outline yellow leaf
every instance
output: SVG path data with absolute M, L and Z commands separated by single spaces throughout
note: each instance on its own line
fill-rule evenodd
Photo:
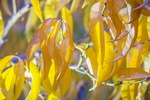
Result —
M 138 84 L 134 84 L 132 85 L 128 86 L 130 85 L 123 85 L 122 88 L 121 92 L 121 96 L 123 100 L 135 100 L 136 98 L 137 93 L 138 89 Z M 134 81 L 129 81 L 131 82 L 136 82 Z M 128 81 L 124 81 L 127 82 L 128 82 Z
M 137 41 L 138 43 L 146 41 L 149 39 L 148 34 L 147 26 L 148 28 L 147 21 L 148 17 L 144 16 L 142 16 L 140 22 L 139 20 L 138 32 Z
M 50 18 L 57 18 L 58 14 L 59 4 L 60 4 L 60 0 L 46 0 L 46 3 L 44 7 L 44 15 L 45 19 Z
M 0 70 L 1 72 L 4 68 L 9 66 L 11 61 L 11 59 L 15 56 L 9 55 L 11 56 L 7 56 L 0 60 Z
M 63 22 L 64 20 L 67 24 L 68 23 L 69 26 L 72 34 L 73 31 L 73 19 L 71 13 L 68 9 L 69 8 L 63 7 L 62 10 L 62 16 Z
M 138 26 L 138 20 L 136 20 L 136 21 L 132 23 L 132 27 L 130 24 L 128 24 L 129 32 L 127 35 L 127 40 L 126 38 L 125 44 L 123 48 L 123 50 L 121 50 L 121 54 L 116 58 L 112 61 L 116 61 L 120 59 L 121 59 L 126 56 L 130 49 L 134 44 L 137 38 L 137 36 L 138 32 L 137 34 Z M 118 51 L 120 52 L 120 48 Z
M 0 38 L 1 40 L 4 29 L 4 22 L 2 16 L 1 9 L 0 11 Z
M 58 98 L 52 93 L 48 95 L 48 100 L 58 100 Z
M 103 19 L 102 15 L 99 14 L 102 12 L 102 8 L 105 6 L 101 3 L 99 2 L 95 4 L 94 4 L 91 9 L 90 14 L 90 34 L 94 47 L 94 48 L 96 55 L 98 67 L 97 76 L 97 85 L 101 85 L 102 82 L 107 80 L 108 79 L 110 78 L 108 77 L 112 69 L 111 70 L 112 66 L 111 60 L 113 59 L 114 52 L 113 49 L 113 44 L 111 41 L 110 43 L 111 39 L 111 38 L 108 33 L 104 32 L 103 25 L 104 24 L 102 24 L 104 20 Z
M 103 80 L 100 79 L 100 75 L 99 71 L 100 73 L 100 68 L 103 68 L 104 57 L 105 53 L 105 41 L 104 32 L 102 26 L 102 21 L 103 23 L 102 16 L 100 15 L 102 8 L 101 6 L 103 5 L 99 2 L 95 4 L 94 4 L 91 9 L 90 14 L 90 34 L 94 47 L 95 52 L 97 56 L 98 70 L 97 77 L 99 86 L 101 83 L 99 83 Z
M 43 22 L 43 20 L 42 13 L 41 13 L 39 0 L 30 0 L 36 13 L 39 17 L 42 22 Z
M 0 89 L 0 96 L 1 100 L 5 100 L 6 98 L 2 92 L 1 91 L 1 87 Z
M 8 73 L 6 74 L 2 74 L 2 77 L 5 78 L 5 86 L 7 91 L 9 91 L 12 83 L 13 84 L 14 84 L 13 81 L 14 78 L 12 77 L 15 77 L 14 68 L 14 66 L 11 67 L 2 73 Z
M 133 48 L 133 52 L 127 56 L 127 68 L 141 68 L 142 64 L 142 51 L 143 47 L 142 49 L 142 44 L 138 44 L 137 46 Z
M 42 79 L 42 84 L 47 92 L 50 94 L 55 92 L 52 86 L 51 85 L 49 78 L 50 77 L 46 77 L 43 81 Z
M 55 83 L 56 79 L 56 75 L 57 71 L 54 61 L 55 60 L 51 60 L 52 63 L 50 69 L 48 76 L 50 81 L 51 86 L 53 87 Z
M 31 89 L 26 99 L 29 100 L 36 100 L 37 99 L 41 89 L 40 88 L 41 83 L 40 74 L 38 69 L 36 65 L 32 62 L 30 62 L 29 69 L 30 67 L 30 71 L 32 75 L 31 79 L 32 77 Z
M 113 54 L 114 56 L 113 44 L 110 42 L 109 41 L 111 40 L 109 35 L 107 33 L 103 33 L 105 34 L 105 52 L 103 64 L 102 66 L 99 66 L 100 64 L 98 66 L 98 70 L 97 75 L 98 73 L 97 79 L 98 77 L 98 83 L 96 84 L 100 85 L 101 83 L 102 82 L 107 80 L 111 77 L 108 77 L 110 74 L 113 63 L 110 61 L 114 58 Z
M 69 68 L 68 68 L 65 73 L 61 80 L 60 81 L 60 95 L 62 98 L 63 94 L 64 96 L 65 94 L 68 90 L 70 88 L 71 82 L 71 73 Z
M 71 6 L 70 10 L 72 14 L 75 10 L 76 10 L 80 2 L 80 0 L 73 0 Z
M 137 68 L 125 68 L 121 70 L 120 71 L 118 74 L 119 78 L 118 76 L 118 80 L 122 81 L 131 80 L 144 79 L 146 79 L 150 77 L 150 74 L 146 72 L 141 69 Z
M 42 50 L 43 59 L 42 70 L 41 68 L 42 75 L 42 79 L 46 78 L 47 77 L 52 63 L 50 59 L 51 59 L 48 49 L 48 48 L 44 40 L 41 50 Z
M 88 68 L 90 73 L 96 77 L 97 73 L 97 68 L 98 70 L 97 66 L 98 66 L 97 62 L 96 55 L 93 49 L 91 47 L 87 49 L 86 54 L 86 60 Z
M 60 47 L 60 54 L 62 61 L 62 63 L 60 71 L 61 71 L 58 76 L 57 78 L 57 82 L 60 78 L 61 80 L 61 78 L 64 74 L 68 68 L 69 66 L 68 65 L 72 56 L 72 54 L 74 50 L 74 46 L 71 32 L 69 27 L 68 24 L 64 23 L 64 25 L 66 29 L 66 31 L 64 33 L 64 38 L 65 38 L 62 42 L 61 46 Z
M 91 6 L 92 5 L 88 5 L 85 9 L 84 7 L 83 14 L 83 20 L 84 28 L 86 31 L 87 33 L 89 30 L 89 13 Z

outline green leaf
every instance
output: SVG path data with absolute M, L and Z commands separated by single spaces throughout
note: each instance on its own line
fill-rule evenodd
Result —
M 15 100 L 16 98 L 17 100 L 20 95 L 22 91 L 24 84 L 24 78 L 25 80 L 24 73 L 24 62 L 22 60 L 18 60 L 20 61 L 16 64 L 15 63 L 14 69 L 16 77 L 15 88 L 14 86 L 15 90 Z

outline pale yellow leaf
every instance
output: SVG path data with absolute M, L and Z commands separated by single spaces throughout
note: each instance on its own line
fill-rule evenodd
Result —
M 11 67 L 7 69 L 7 70 L 3 72 L 2 77 L 5 78 L 5 86 L 7 91 L 11 90 L 10 89 L 11 84 L 15 84 L 11 81 L 13 81 L 13 77 L 15 76 L 14 70 L 14 66 Z M 6 73 L 6 74 L 5 75 L 5 73 Z
M 90 73 L 96 77 L 97 73 L 98 66 L 97 68 L 98 65 L 95 52 L 94 51 L 91 47 L 87 49 L 86 54 L 86 60 L 88 68 Z
M 5 100 L 6 97 L 4 95 L 1 91 L 1 88 L 0 90 L 0 96 L 1 100 Z
M 64 22 L 68 23 L 69 26 L 72 34 L 73 31 L 73 19 L 71 13 L 68 8 L 64 7 L 61 9 L 62 13 L 62 17 L 63 21 L 66 21 Z
M 41 83 L 40 74 L 38 69 L 36 65 L 32 62 L 30 62 L 29 69 L 30 67 L 30 71 L 32 75 L 31 79 L 32 77 L 31 89 L 27 97 L 26 96 L 26 100 L 36 100 L 37 99 L 41 89 L 40 87 Z
M 146 41 L 149 39 L 147 27 L 149 27 L 147 23 L 147 21 L 148 17 L 144 16 L 142 16 L 140 22 L 139 20 L 138 31 L 137 41 L 138 43 Z
M 50 69 L 48 76 L 50 81 L 51 86 L 53 86 L 55 84 L 56 78 L 56 71 L 57 73 L 56 68 L 54 61 L 55 60 L 51 60 L 52 63 Z
M 36 13 L 39 17 L 42 22 L 43 20 L 42 13 L 41 13 L 39 0 L 30 0 Z
M 46 3 L 44 7 L 44 15 L 45 19 L 50 18 L 57 18 L 58 14 L 58 10 L 56 9 L 59 9 L 60 0 L 46 0 Z
M 4 68 L 9 66 L 12 58 L 15 56 L 11 55 L 9 56 L 7 56 L 0 60 L 0 70 L 1 72 Z
M 14 67 L 16 78 L 14 89 L 15 89 L 15 99 L 19 99 L 18 98 L 20 95 L 22 91 L 24 84 L 24 77 L 25 79 L 24 74 L 24 62 L 22 60 L 18 60 L 20 61 L 16 64 L 15 65 Z
M 4 29 L 4 23 L 1 11 L 0 9 L 0 38 L 1 40 Z
M 52 93 L 48 95 L 48 100 L 58 100 L 58 98 Z
M 123 85 L 122 87 L 121 94 L 122 100 L 135 100 L 136 98 L 137 93 L 138 89 L 137 91 L 138 87 L 138 84 L 134 84 L 132 85 L 128 86 L 130 85 Z M 124 81 L 127 82 L 136 82 L 134 81 Z

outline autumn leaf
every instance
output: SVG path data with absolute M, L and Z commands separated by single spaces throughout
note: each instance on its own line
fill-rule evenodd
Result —
M 92 41 L 94 45 L 94 49 L 97 56 L 98 69 L 97 74 L 97 85 L 100 85 L 102 82 L 107 80 L 107 76 L 108 76 L 110 72 L 110 68 L 112 67 L 112 63 L 110 62 L 113 58 L 113 44 L 110 42 L 109 42 L 111 39 L 108 33 L 104 32 L 103 25 L 103 21 L 102 16 L 98 13 L 101 13 L 102 7 L 102 5 L 99 1 L 98 3 L 94 4 L 91 9 L 90 16 L 90 33 Z M 98 8 L 100 9 L 97 9 Z
M 86 60 L 87 64 L 90 74 L 94 75 L 96 78 L 97 72 L 97 68 L 98 70 L 97 66 L 98 66 L 95 52 L 94 51 L 91 47 L 89 47 L 86 52 Z
M 126 69 L 122 69 L 118 74 L 119 78 L 117 79 L 121 81 L 131 80 L 144 79 L 146 79 L 150 77 L 150 74 L 146 72 L 141 69 L 137 68 L 124 68 Z
M 67 24 L 68 22 L 68 24 L 70 28 L 71 34 L 73 31 L 73 20 L 70 10 L 65 7 L 63 7 L 62 10 L 62 16 L 63 22 L 64 20 Z
M 4 23 L 1 10 L 0 11 L 0 38 L 1 40 L 4 29 Z
M 115 35 L 115 39 L 119 37 L 118 36 L 122 33 L 121 31 L 123 27 L 123 24 L 120 19 L 118 15 L 118 14 L 121 9 L 125 4 L 124 0 L 107 0 L 107 9 L 109 10 L 109 14 L 112 21 L 115 27 L 116 33 L 114 33 Z
M 39 17 L 42 22 L 43 20 L 42 13 L 40 9 L 40 4 L 39 0 L 30 0 L 36 13 Z
M 41 82 L 39 70 L 38 70 L 36 65 L 32 62 L 30 62 L 29 66 L 31 74 L 32 74 L 31 79 L 32 77 L 31 89 L 27 97 L 25 98 L 28 100 L 30 100 L 37 99 L 40 91 L 41 89 L 40 88 Z

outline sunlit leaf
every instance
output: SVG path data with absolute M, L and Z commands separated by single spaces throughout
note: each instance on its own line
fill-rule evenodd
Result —
M 68 23 L 69 26 L 72 34 L 73 31 L 73 19 L 70 11 L 65 7 L 63 7 L 62 10 L 62 16 L 63 22 L 64 20 L 67 24 Z
M 60 81 L 60 96 L 62 96 L 67 92 L 71 85 L 71 73 L 69 67 Z
M 142 44 L 138 44 L 137 46 L 133 48 L 133 52 L 129 55 L 127 57 L 127 68 L 130 68 L 128 67 L 133 68 L 140 68 L 142 64 Z
M 139 84 L 135 84 L 130 86 L 128 85 L 126 85 L 122 86 L 121 95 L 122 99 L 125 100 L 135 100 L 137 95 L 138 85 Z M 134 81 L 129 81 L 132 82 L 136 82 Z M 128 81 L 127 80 L 127 82 L 128 82 Z
M 41 89 L 40 88 L 41 83 L 40 74 L 38 69 L 36 65 L 32 62 L 30 62 L 29 66 L 31 74 L 32 74 L 32 78 L 31 89 L 29 93 L 29 94 L 26 99 L 29 100 L 34 100 L 38 98 L 39 93 Z
M 14 69 L 16 77 L 15 88 L 15 99 L 17 99 L 20 95 L 22 91 L 24 84 L 24 64 L 22 60 L 18 60 L 20 61 L 16 64 L 15 63 Z
M 2 92 L 1 91 L 1 87 L 0 90 L 0 98 L 3 100 L 6 98 Z
M 49 95 L 50 93 L 54 93 L 54 90 L 51 85 L 48 77 L 46 77 L 43 81 L 42 79 L 42 84 L 44 87 L 47 93 L 48 91 Z
M 44 7 L 44 15 L 45 19 L 50 18 L 57 18 L 58 14 L 58 9 L 61 9 L 59 8 L 60 6 L 60 0 L 46 0 L 46 3 Z
M 0 9 L 0 38 L 1 40 L 4 29 L 4 23 L 1 11 Z
M 61 50 L 60 48 L 60 53 L 62 60 L 62 65 L 60 71 L 61 71 L 57 78 L 59 79 L 57 80 L 61 79 L 61 78 L 69 67 L 68 65 L 72 56 L 74 50 L 74 46 L 72 36 L 72 34 L 69 27 L 67 23 L 64 23 L 64 24 L 66 31 L 64 33 L 64 38 L 65 38 L 62 42 L 61 47 L 60 45 Z
M 51 59 L 50 55 L 48 51 L 48 48 L 46 46 L 45 41 L 43 45 L 42 44 L 42 49 L 43 61 L 42 70 L 41 68 L 42 76 L 43 78 L 41 79 L 46 78 L 49 72 L 49 70 L 51 66 L 52 63 L 50 59 Z
M 102 6 L 100 2 L 95 4 L 94 4 L 91 9 L 90 14 L 90 34 L 92 41 L 94 45 L 94 49 L 97 56 L 98 70 L 97 77 L 98 81 L 98 85 L 101 84 L 102 80 L 104 80 L 104 79 L 103 75 L 101 79 L 100 77 L 100 72 L 101 70 L 99 69 L 103 68 L 104 57 L 105 53 L 105 41 L 104 32 L 102 26 L 102 19 L 101 15 L 100 15 Z
M 138 43 L 146 41 L 149 39 L 148 34 L 147 25 L 148 27 L 147 22 L 147 17 L 143 16 L 142 15 L 140 22 L 139 20 L 138 32 L 137 41 Z
M 30 0 L 36 13 L 39 17 L 42 22 L 43 20 L 42 13 L 41 13 L 39 0 Z
M 13 67 L 11 67 L 7 70 L 3 72 L 2 76 L 5 80 L 5 86 L 7 91 L 11 90 L 10 89 L 11 84 L 15 84 L 13 82 L 13 77 L 15 77 L 14 69 L 14 65 Z
M 90 73 L 96 77 L 97 73 L 97 66 L 98 66 L 97 62 L 96 55 L 93 49 L 91 47 L 87 49 L 86 54 L 86 60 L 88 68 Z
M 120 81 L 133 80 L 142 79 L 146 79 L 150 77 L 150 74 L 146 72 L 141 69 L 137 68 L 124 68 L 126 69 L 122 69 L 118 74 L 119 78 Z
M 95 52 L 97 56 L 98 69 L 97 74 L 97 78 L 98 80 L 97 85 L 100 85 L 103 81 L 107 80 L 107 77 L 110 72 L 110 67 L 111 69 L 112 63 L 110 61 L 112 60 L 113 56 L 113 45 L 110 41 L 110 35 L 109 37 L 108 33 L 104 32 L 102 25 L 103 20 L 101 15 L 98 13 L 101 13 L 102 7 L 103 7 L 101 3 L 99 2 L 95 4 L 94 4 L 91 9 L 90 16 L 90 33 L 92 41 L 93 41 L 94 47 Z
M 116 58 L 113 61 L 117 61 L 117 60 L 121 59 L 126 56 L 132 46 L 133 46 L 137 38 L 137 35 L 138 34 L 137 31 L 139 30 L 137 28 L 138 28 L 138 20 L 137 20 L 133 23 L 133 27 L 131 28 L 131 25 L 128 25 L 130 31 L 129 32 L 127 36 L 127 39 L 126 38 L 125 44 L 122 51 L 121 51 L 122 53 Z M 130 29 L 131 29 L 131 30 Z
M 57 67 L 56 69 L 57 65 L 56 67 L 53 59 L 52 62 L 48 76 L 50 81 L 51 86 L 53 87 L 55 85 L 57 72 Z
M 4 68 L 9 66 L 11 62 L 11 59 L 15 56 L 11 55 L 9 56 L 7 56 L 0 60 L 0 70 L 1 72 Z
M 52 93 L 48 95 L 48 100 L 58 100 L 58 98 Z

